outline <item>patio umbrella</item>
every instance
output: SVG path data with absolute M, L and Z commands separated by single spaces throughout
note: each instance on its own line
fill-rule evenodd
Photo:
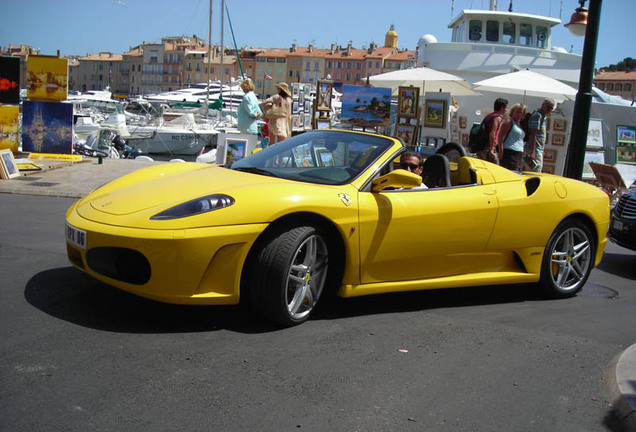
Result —
M 479 91 L 499 92 L 524 96 L 524 105 L 526 96 L 541 97 L 547 97 L 560 100 L 574 100 L 577 93 L 576 89 L 557 80 L 533 71 L 527 70 L 522 70 L 489 78 L 475 83 L 473 89 Z
M 384 87 L 392 89 L 392 94 L 396 95 L 400 86 L 414 86 L 419 88 L 422 96 L 426 90 L 430 92 L 437 91 L 448 92 L 455 96 L 475 96 L 480 94 L 470 88 L 470 84 L 465 80 L 457 76 L 425 67 L 398 70 L 369 77 L 369 83 L 375 87 Z

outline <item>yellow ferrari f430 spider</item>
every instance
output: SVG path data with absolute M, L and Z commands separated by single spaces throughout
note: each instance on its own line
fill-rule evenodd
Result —
M 609 196 L 589 184 L 553 175 L 512 172 L 496 165 L 465 156 L 462 146 L 449 143 L 424 160 L 422 176 L 394 167 L 394 162 L 406 149 L 399 139 L 367 133 L 337 130 L 317 130 L 304 133 L 234 162 L 230 168 L 196 163 L 168 163 L 142 169 L 102 186 L 74 204 L 66 215 L 67 255 L 74 266 L 102 282 L 137 295 L 168 303 L 209 305 L 236 304 L 243 297 L 257 314 L 287 327 L 307 321 L 320 298 L 330 289 L 345 297 L 403 291 L 500 284 L 535 283 L 551 297 L 569 297 L 580 291 L 594 266 L 601 262 L 609 219 Z

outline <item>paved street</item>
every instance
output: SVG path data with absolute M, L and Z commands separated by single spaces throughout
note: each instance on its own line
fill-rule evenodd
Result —
M 0 379 L 0 431 L 293 431 L 621 431 L 604 384 L 611 360 L 636 341 L 636 253 L 609 243 L 601 266 L 595 270 L 583 292 L 574 299 L 547 301 L 525 285 L 432 291 L 336 300 L 323 306 L 312 321 L 283 331 L 257 321 L 237 307 L 191 307 L 160 304 L 120 292 L 91 279 L 71 267 L 65 256 L 63 216 L 73 198 L 0 194 Z

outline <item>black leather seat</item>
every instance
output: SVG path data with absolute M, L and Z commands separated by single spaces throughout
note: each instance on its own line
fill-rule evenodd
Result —
M 450 172 L 450 164 L 448 159 L 445 155 L 439 154 L 433 154 L 426 158 L 423 164 L 423 170 L 421 175 L 424 183 L 430 188 L 441 187 L 451 187 Z

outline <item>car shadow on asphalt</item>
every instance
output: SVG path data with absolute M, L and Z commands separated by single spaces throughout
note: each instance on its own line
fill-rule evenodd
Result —
M 636 280 L 636 265 L 634 254 L 626 254 L 605 252 L 602 261 L 597 267 L 597 269 L 627 279 Z
M 25 299 L 34 307 L 54 317 L 86 327 L 107 331 L 129 333 L 160 333 L 205 332 L 223 330 L 254 334 L 278 331 L 282 328 L 255 317 L 245 305 L 227 306 L 199 306 L 166 304 L 147 299 L 116 289 L 96 280 L 71 266 L 43 271 L 33 276 L 25 286 Z M 384 294 L 344 299 L 337 297 L 324 298 L 314 312 L 312 320 L 328 320 L 359 316 L 433 309 L 545 300 L 533 285 L 504 285 Z

